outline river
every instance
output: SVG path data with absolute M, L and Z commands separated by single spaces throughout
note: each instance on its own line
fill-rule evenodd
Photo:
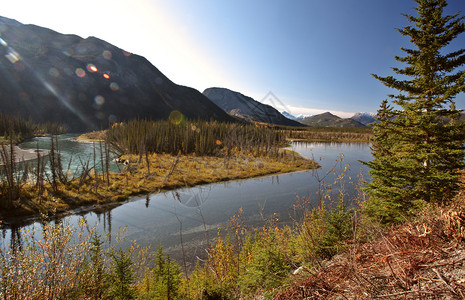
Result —
M 102 209 L 99 213 L 87 212 L 68 216 L 61 220 L 73 225 L 78 223 L 80 218 L 84 217 L 90 226 L 96 226 L 101 233 L 111 233 L 106 237 L 110 242 L 114 242 L 114 237 L 119 228 L 126 228 L 125 233 L 126 241 L 123 246 L 134 240 L 142 246 L 151 245 L 155 248 L 159 243 L 175 257 L 179 257 L 181 232 L 184 246 L 189 252 L 189 257 L 204 256 L 206 246 L 210 239 L 214 237 L 220 227 L 227 226 L 229 219 L 242 208 L 243 214 L 242 218 L 249 227 L 262 225 L 264 221 L 274 214 L 279 218 L 281 224 L 289 224 L 295 220 L 294 206 L 299 197 L 308 197 L 314 207 L 318 204 L 320 197 L 318 190 L 328 192 L 331 184 L 333 199 L 337 198 L 339 185 L 332 184 L 345 168 L 350 165 L 345 176 L 346 182 L 344 188 L 350 197 L 346 197 L 347 205 L 353 205 L 353 197 L 356 193 L 353 184 L 357 183 L 360 173 L 367 179 L 367 169 L 358 160 L 371 160 L 369 145 L 360 143 L 302 143 L 292 142 L 290 148 L 307 157 L 312 158 L 320 164 L 321 168 L 317 170 L 303 171 L 279 175 L 207 185 L 132 198 L 123 204 L 115 208 Z M 72 135 L 63 135 L 59 139 L 60 148 L 66 161 L 72 156 L 77 168 L 77 154 L 82 155 L 81 160 L 91 159 L 94 145 L 75 142 Z M 24 148 L 36 148 L 38 142 L 41 149 L 47 149 L 49 139 L 38 138 L 21 145 Z M 8 245 L 11 238 L 11 229 L 4 229 L 2 243 Z M 42 226 L 38 223 L 22 227 L 39 231 Z

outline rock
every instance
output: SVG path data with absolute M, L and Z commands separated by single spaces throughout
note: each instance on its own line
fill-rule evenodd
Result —
M 250 121 L 289 126 L 304 126 L 298 122 L 285 117 L 277 110 L 271 106 L 259 102 L 250 97 L 244 95 L 240 93 L 224 88 L 215 88 L 207 88 L 203 93 L 206 96 L 223 110 L 231 115 Z

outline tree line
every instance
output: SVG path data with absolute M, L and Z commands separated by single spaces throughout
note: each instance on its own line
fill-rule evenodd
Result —
M 3 136 L 4 141 L 10 142 L 10 137 L 13 142 L 17 143 L 34 136 L 50 134 L 56 134 L 65 133 L 67 130 L 66 126 L 51 122 L 39 123 L 34 122 L 31 118 L 27 119 L 20 116 L 13 116 L 5 114 L 0 111 L 0 137 Z

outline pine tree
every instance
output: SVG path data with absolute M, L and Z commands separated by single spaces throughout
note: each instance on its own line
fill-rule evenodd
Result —
M 414 0 L 417 4 L 417 16 L 404 15 L 411 25 L 398 29 L 399 33 L 410 38 L 410 42 L 416 47 L 412 49 L 400 48 L 407 54 L 403 57 L 394 56 L 396 60 L 404 64 L 405 68 L 391 68 L 402 79 L 397 79 L 392 76 L 385 77 L 372 75 L 385 85 L 398 91 L 398 95 L 388 95 L 399 109 L 394 109 L 384 101 L 378 113 L 378 124 L 374 124 L 374 136 L 372 149 L 373 160 L 365 164 L 371 167 L 370 175 L 372 180 L 367 189 L 372 200 L 402 211 L 417 200 L 432 201 L 441 201 L 449 199 L 458 192 L 459 170 L 465 167 L 464 160 L 465 125 L 456 121 L 460 118 L 460 112 L 456 109 L 454 99 L 457 94 L 465 91 L 465 71 L 459 69 L 465 64 L 465 48 L 446 54 L 444 48 L 465 30 L 464 17 L 443 15 L 443 10 L 447 5 L 446 0 Z
M 133 264 L 131 260 L 130 253 L 120 249 L 110 254 L 113 260 L 113 264 L 111 268 L 111 272 L 109 275 L 109 296 L 113 299 L 117 299 L 126 300 L 135 299 L 136 297 L 135 289 L 133 285 L 135 277 L 132 268 Z

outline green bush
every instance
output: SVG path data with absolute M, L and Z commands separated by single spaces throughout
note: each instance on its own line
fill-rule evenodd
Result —
M 159 246 L 155 258 L 156 266 L 152 269 L 146 270 L 141 289 L 139 293 L 141 299 L 181 299 L 180 294 L 180 289 L 182 272 L 178 264 L 174 261 L 172 261 L 169 255 L 165 257 L 161 246 Z
M 313 263 L 322 259 L 328 259 L 344 250 L 346 241 L 352 238 L 353 234 L 353 210 L 348 210 L 341 199 L 337 206 L 333 209 L 328 210 L 324 202 L 318 207 L 306 213 L 303 222 L 296 228 L 297 232 L 293 239 L 293 243 L 296 254 L 297 261 L 304 264 Z
M 134 280 L 135 282 L 135 276 L 132 269 L 132 262 L 130 253 L 121 249 L 120 249 L 109 254 L 112 259 L 113 264 L 112 264 L 110 273 L 108 275 L 109 285 L 109 289 L 108 293 L 111 298 L 115 299 L 128 300 L 136 298 L 135 293 Z

